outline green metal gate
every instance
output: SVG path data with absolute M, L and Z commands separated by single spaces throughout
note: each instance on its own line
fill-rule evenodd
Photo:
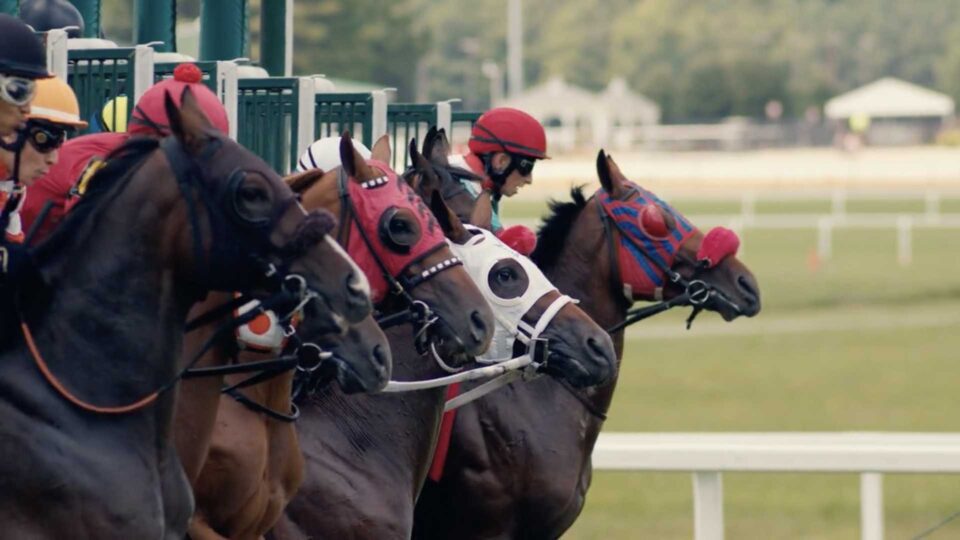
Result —
M 299 96 L 299 80 L 295 78 L 272 77 L 256 79 L 242 79 L 238 81 L 238 113 L 237 140 L 263 159 L 281 174 L 288 174 L 295 165 L 298 158 L 297 134 L 299 126 L 298 114 Z
M 395 146 L 393 156 L 393 168 L 397 171 L 403 171 L 409 164 L 409 154 L 407 150 L 411 139 L 416 139 L 419 148 L 423 137 L 430 127 L 437 124 L 437 103 L 423 104 L 397 103 L 387 105 L 387 121 L 388 131 Z
M 98 118 L 106 102 L 120 95 L 128 96 L 126 113 L 129 117 L 134 101 L 134 84 L 136 68 L 136 48 L 111 48 L 106 49 L 71 50 L 68 53 L 68 82 L 77 96 L 80 107 L 81 117 L 91 123 Z M 116 126 L 116 117 L 119 113 L 115 108 L 112 120 Z
M 320 93 L 315 95 L 315 139 L 332 136 L 339 136 L 344 130 L 349 130 L 354 138 L 361 141 L 368 147 L 373 146 L 373 96 L 369 93 Z

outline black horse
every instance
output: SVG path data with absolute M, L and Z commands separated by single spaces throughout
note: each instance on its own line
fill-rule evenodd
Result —
M 329 331 L 340 331 L 348 321 L 359 321 L 370 312 L 369 298 L 356 284 L 355 265 L 325 237 L 333 217 L 304 213 L 290 190 L 262 160 L 214 130 L 187 89 L 179 111 L 168 94 L 165 103 L 173 135 L 164 140 L 133 140 L 110 156 L 109 164 L 92 179 L 84 199 L 35 255 L 38 274 L 21 288 L 16 306 L 2 306 L 22 323 L 0 348 L 0 530 L 9 538 L 183 539 L 194 502 L 169 436 L 178 363 L 188 310 L 210 290 L 249 290 L 280 299 L 286 290 L 295 300 L 312 298 L 306 308 L 307 315 L 327 322 Z

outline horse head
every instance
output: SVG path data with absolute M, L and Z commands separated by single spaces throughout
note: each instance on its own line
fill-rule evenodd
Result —
M 729 322 L 741 315 L 751 317 L 759 313 L 761 305 L 757 280 L 746 266 L 735 256 L 740 241 L 732 231 L 718 227 L 704 234 L 682 215 L 655 195 L 627 179 L 612 158 L 600 150 L 597 160 L 597 170 L 602 188 L 595 197 L 605 229 L 611 234 L 609 253 L 619 261 L 613 266 L 622 284 L 625 298 L 629 300 L 645 300 L 668 301 L 684 296 L 683 301 L 697 309 L 707 309 L 718 313 Z
M 315 155 L 317 164 L 336 164 L 324 172 L 313 170 L 286 179 L 301 196 L 306 208 L 324 208 L 342 217 L 335 235 L 358 262 L 371 284 L 372 296 L 380 312 L 398 316 L 382 319 L 387 323 L 413 319 L 415 330 L 423 347 L 431 346 L 446 357 L 478 354 L 487 348 L 492 335 L 493 317 L 483 298 L 445 242 L 445 234 L 453 234 L 436 220 L 422 201 L 388 166 L 391 151 L 386 136 L 374 145 L 370 161 L 365 159 L 355 149 L 348 133 L 342 136 L 336 149 L 338 157 Z
M 496 322 L 496 328 L 491 348 L 477 359 L 482 362 L 502 361 L 525 352 L 536 355 L 536 344 L 540 339 L 547 344 L 547 356 L 543 371 L 568 381 L 576 387 L 594 386 L 608 381 L 616 373 L 616 356 L 610 336 L 576 305 L 576 300 L 561 294 L 531 260 L 510 248 L 491 232 L 462 223 L 455 213 L 445 204 L 441 191 L 442 180 L 436 173 L 436 167 L 411 145 L 410 151 L 413 168 L 407 178 L 430 203 L 431 210 L 444 228 L 456 232 L 449 236 L 450 247 L 459 257 L 492 308 Z

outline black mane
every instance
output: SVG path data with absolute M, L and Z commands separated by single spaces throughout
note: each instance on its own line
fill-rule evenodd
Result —
M 110 198 L 121 191 L 126 183 L 125 180 L 133 176 L 141 163 L 155 150 L 159 147 L 159 140 L 145 137 L 137 137 L 129 140 L 109 154 L 105 159 L 106 164 L 91 178 L 79 203 L 71 210 L 48 238 L 34 250 L 34 257 L 38 262 L 46 259 L 58 252 L 65 243 L 84 233 L 83 229 L 90 226 L 88 222 L 94 219 L 91 215 L 100 207 L 103 199 Z
M 570 194 L 573 200 L 564 202 L 551 199 L 549 203 L 550 215 L 544 218 L 542 223 L 538 230 L 537 246 L 529 258 L 541 268 L 551 268 L 557 263 L 574 222 L 586 205 L 586 199 L 583 193 L 583 185 L 571 189 Z

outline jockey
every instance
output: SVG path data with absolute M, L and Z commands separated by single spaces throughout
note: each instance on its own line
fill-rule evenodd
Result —
M 25 126 L 16 134 L 3 139 L 5 149 L 0 149 L 0 191 L 0 201 L 4 201 L 9 195 L 17 190 L 29 192 L 28 188 L 40 177 L 47 173 L 58 160 L 58 150 L 64 142 L 69 132 L 87 127 L 87 123 L 81 120 L 77 98 L 69 85 L 60 78 L 42 79 L 36 83 L 36 93 Z M 8 242 L 23 243 L 24 235 L 18 210 L 14 209 L 7 217 L 5 235 Z
M 35 80 L 50 77 L 46 64 L 46 53 L 39 39 L 28 26 L 18 19 L 4 14 L 0 14 L 0 137 L 6 137 L 12 134 L 22 125 L 29 110 L 30 103 L 36 91 Z
M 169 92 L 175 103 L 179 106 L 183 90 L 189 86 L 200 106 L 214 126 L 226 135 L 229 131 L 227 112 L 215 94 L 202 83 L 202 72 L 193 64 L 186 63 L 179 66 L 175 69 L 173 78 L 163 80 L 148 89 L 136 104 L 128 125 L 128 132 L 113 133 L 107 132 L 81 136 L 67 142 L 61 150 L 59 162 L 30 189 L 22 211 L 23 226 L 30 229 L 48 200 L 53 202 L 51 210 L 37 231 L 37 241 L 42 240 L 61 222 L 68 207 L 71 192 L 78 180 L 95 171 L 103 162 L 103 158 L 134 135 L 161 138 L 171 134 L 164 104 L 165 94 Z
M 341 166 L 340 157 L 340 137 L 333 136 L 319 139 L 310 145 L 300 158 L 295 172 L 300 173 L 315 169 L 319 169 L 325 173 Z M 356 139 L 352 139 L 353 146 L 362 156 L 366 160 L 371 158 L 371 151 L 363 143 Z
M 470 220 L 472 224 L 496 232 L 502 230 L 499 214 L 499 203 L 502 196 L 511 197 L 524 185 L 532 183 L 532 171 L 537 160 L 547 159 L 545 131 L 538 121 L 528 114 L 513 108 L 501 107 L 492 109 L 483 114 L 473 126 L 468 146 L 470 152 L 463 156 L 451 156 L 451 164 L 463 167 L 480 176 L 482 180 L 478 189 L 476 183 L 468 179 L 460 179 L 464 186 L 476 199 L 476 205 Z

